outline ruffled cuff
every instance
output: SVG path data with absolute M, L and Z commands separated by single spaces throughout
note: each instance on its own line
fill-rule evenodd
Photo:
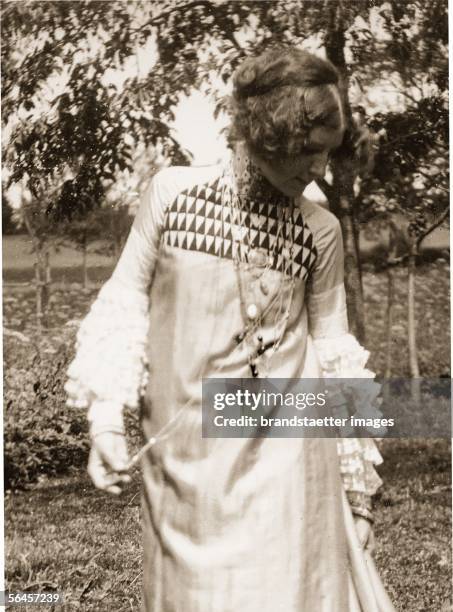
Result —
M 315 338 L 314 342 L 324 378 L 374 378 L 375 374 L 365 367 L 369 357 L 369 351 L 365 350 L 357 341 L 353 335 L 348 333 L 332 338 Z
M 375 373 L 365 367 L 370 353 L 363 348 L 351 334 L 343 334 L 333 338 L 319 338 L 314 341 L 323 377 L 331 379 L 339 378 L 348 379 L 344 384 L 334 384 L 335 396 L 330 398 L 339 416 L 347 416 L 352 413 L 355 417 L 375 418 L 383 415 L 379 410 L 380 400 L 378 396 L 380 392 L 380 385 L 372 380 L 368 382 L 361 382 L 356 379 L 374 379 Z M 383 461 L 373 438 L 344 438 L 338 439 L 337 445 L 340 464 L 340 470 L 344 486 L 351 504 L 360 510 L 369 510 L 370 498 L 383 483 L 374 467 Z M 339 415 L 344 407 L 343 414 Z
M 68 396 L 67 405 L 74 407 L 87 408 L 95 402 L 100 402 L 104 405 L 137 407 L 139 397 L 143 391 L 147 381 L 146 356 L 146 347 L 149 319 L 148 314 L 149 302 L 147 293 L 128 287 L 112 278 L 101 289 L 89 312 L 81 324 L 76 338 L 76 354 L 68 369 L 68 380 L 65 387 Z
M 370 353 L 363 348 L 351 334 L 344 334 L 334 338 L 323 338 L 313 339 L 321 369 L 322 376 L 332 382 L 330 400 L 331 404 L 335 409 L 338 416 L 348 417 L 352 415 L 358 418 L 375 419 L 382 417 L 382 413 L 379 409 L 381 402 L 379 395 L 382 386 L 374 381 L 375 373 L 365 367 Z M 353 431 L 352 426 L 349 433 L 346 427 L 343 432 L 346 436 Z M 370 433 L 376 433 L 376 428 L 371 428 Z M 379 433 L 385 433 L 385 428 L 380 428 Z M 342 384 L 338 379 L 346 379 Z
M 344 487 L 353 506 L 368 506 L 366 498 L 374 495 L 382 484 L 382 480 L 377 473 L 374 466 L 379 465 L 384 461 L 373 439 L 369 438 L 342 438 L 337 441 L 337 445 L 340 467 L 340 471 L 342 478 Z

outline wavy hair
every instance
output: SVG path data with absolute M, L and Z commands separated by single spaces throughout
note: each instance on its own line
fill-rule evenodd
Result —
M 297 156 L 307 144 L 309 132 L 314 126 L 323 125 L 333 128 L 342 128 L 344 124 L 342 105 L 338 89 L 338 72 L 331 63 L 312 54 L 296 48 L 271 49 L 257 57 L 250 57 L 243 61 L 233 76 L 232 121 L 230 132 L 230 142 L 244 140 L 253 152 L 266 159 Z

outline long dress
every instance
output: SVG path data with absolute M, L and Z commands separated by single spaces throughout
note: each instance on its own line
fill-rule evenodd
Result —
M 373 375 L 364 368 L 368 354 L 348 332 L 344 291 L 341 233 L 337 218 L 320 206 L 303 198 L 290 210 L 287 199 L 270 190 L 235 204 L 228 195 L 225 167 L 214 166 L 200 168 L 172 167 L 156 173 L 140 205 L 126 246 L 110 280 L 104 285 L 79 330 L 76 357 L 69 370 L 68 392 L 78 406 L 102 404 L 107 409 L 139 405 L 145 440 L 173 422 L 167 435 L 155 444 L 143 459 L 143 540 L 144 544 L 143 609 L 149 612 L 375 612 L 393 610 L 371 561 L 358 545 L 347 495 L 372 495 L 381 482 L 372 466 L 382 460 L 372 440 L 244 438 L 239 439 L 201 438 L 201 378 L 250 378 L 250 352 L 260 342 L 270 346 L 278 335 L 281 341 L 267 363 L 268 374 L 276 378 Z M 250 305 L 267 314 L 248 342 L 237 342 L 237 336 L 244 328 L 244 313 Z M 249 265 L 238 269 L 234 254 L 235 243 L 247 227 Z M 283 308 L 271 298 L 291 281 L 293 289 L 282 332 Z

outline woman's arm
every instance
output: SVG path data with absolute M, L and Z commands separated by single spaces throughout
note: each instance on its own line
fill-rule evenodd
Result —
M 65 387 L 68 395 L 68 406 L 87 409 L 92 443 L 88 470 L 96 486 L 113 493 L 120 493 L 119 485 L 128 478 L 124 473 L 128 460 L 124 437 L 123 414 L 124 405 L 135 408 L 146 383 L 146 344 L 148 332 L 149 289 L 157 259 L 161 232 L 169 195 L 167 170 L 156 175 L 141 199 L 138 211 L 123 251 L 111 277 L 103 286 L 79 328 L 76 341 L 76 354 L 68 370 L 68 380 Z
M 369 354 L 349 332 L 348 328 L 345 291 L 343 281 L 344 270 L 342 237 L 340 224 L 332 214 L 317 206 L 310 208 L 308 220 L 314 234 L 318 257 L 310 277 L 307 300 L 309 321 L 309 331 L 313 339 L 323 376 L 327 378 L 342 378 L 353 379 L 374 378 L 374 373 L 365 367 Z M 340 438 L 337 443 L 342 479 L 353 512 L 356 516 L 372 520 L 371 507 L 371 497 L 380 485 L 381 481 L 374 468 L 382 459 L 373 439 L 353 438 Z M 379 390 L 379 385 L 371 382 L 366 384 L 367 392 L 367 402 L 372 404 Z M 360 396 L 361 384 L 354 385 L 350 392 L 358 404 L 363 401 Z M 372 392 L 370 397 L 370 384 Z
M 135 408 L 145 379 L 145 350 L 148 327 L 149 290 L 156 262 L 165 213 L 173 190 L 171 183 L 171 168 L 155 175 L 140 201 L 139 207 L 123 251 L 110 279 L 104 284 L 79 328 L 76 344 L 76 355 L 68 370 L 69 381 L 66 386 L 69 405 L 83 408 L 92 407 L 95 402 L 109 402 L 113 408 L 126 406 Z

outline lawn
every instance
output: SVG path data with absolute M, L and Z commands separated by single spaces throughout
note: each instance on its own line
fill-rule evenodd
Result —
M 7 534 L 6 547 L 7 582 L 10 589 L 57 589 L 65 594 L 68 610 L 122 612 L 139 609 L 141 581 L 140 525 L 139 521 L 140 489 L 138 473 L 121 498 L 112 498 L 94 489 L 83 472 L 73 476 L 44 482 L 31 490 L 8 495 L 6 499 Z M 411 441 L 389 440 L 383 444 L 384 463 L 380 471 L 385 483 L 376 500 L 377 563 L 397 610 L 413 612 L 438 612 L 452 609 L 447 606 L 451 596 L 451 509 L 450 480 L 450 445 L 448 440 Z
M 15 236 L 4 236 L 2 243 L 3 267 L 3 281 L 7 283 L 23 283 L 31 281 L 34 277 L 34 270 L 35 256 L 33 252 L 30 238 L 26 235 L 19 235 Z M 65 245 L 57 250 L 50 249 L 50 263 L 53 282 L 80 283 L 83 279 L 82 254 L 74 248 Z M 112 257 L 95 251 L 105 250 L 107 246 L 100 241 L 91 244 L 87 257 L 87 264 L 89 271 L 89 279 L 93 282 L 103 281 L 110 275 L 113 265 Z

